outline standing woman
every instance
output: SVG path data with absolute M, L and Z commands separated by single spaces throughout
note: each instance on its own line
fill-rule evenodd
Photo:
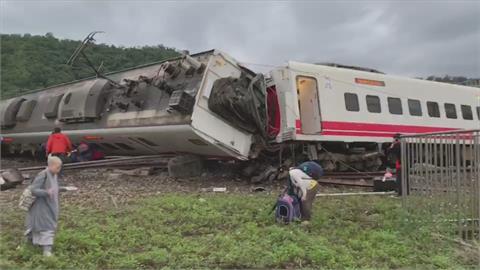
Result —
M 59 214 L 59 185 L 57 181 L 57 176 L 60 171 L 62 166 L 62 162 L 60 158 L 55 156 L 48 156 L 48 167 L 37 175 L 30 187 L 32 193 L 35 197 L 35 201 L 30 208 L 27 214 L 26 221 L 26 235 L 33 244 L 42 247 L 44 256 L 52 256 L 52 248 L 57 227 L 57 223 Z

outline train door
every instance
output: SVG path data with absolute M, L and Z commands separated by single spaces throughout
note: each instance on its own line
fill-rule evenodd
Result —
M 321 123 L 319 103 L 317 82 L 315 78 L 312 77 L 298 76 L 296 80 L 297 86 L 297 92 L 299 108 L 301 125 L 301 129 L 303 134 L 316 134 L 320 133 L 321 129 Z

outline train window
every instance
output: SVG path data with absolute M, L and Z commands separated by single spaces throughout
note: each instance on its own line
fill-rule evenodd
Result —
M 100 144 L 106 148 L 114 150 L 118 150 L 118 147 L 115 146 L 109 143 L 102 143 Z
M 468 120 L 473 120 L 473 115 L 472 111 L 471 106 L 467 105 L 461 105 L 461 110 L 463 119 Z
M 480 106 L 477 106 L 476 108 L 477 112 L 477 116 L 480 121 Z
M 68 104 L 70 101 L 72 94 L 73 93 L 69 93 L 65 96 L 64 103 L 64 104 Z
M 434 117 L 439 118 L 440 116 L 440 112 L 438 103 L 436 102 L 427 101 L 427 106 L 428 114 L 430 117 Z
M 389 112 L 392 114 L 396 114 L 400 115 L 403 114 L 401 99 L 399 98 L 388 97 L 387 101 L 388 101 Z
M 408 99 L 408 103 L 409 111 L 410 115 L 415 116 L 422 116 L 422 112 L 420 100 Z
M 359 111 L 359 103 L 357 94 L 351 93 L 345 93 L 344 96 L 345 102 L 345 106 L 347 111 Z
M 53 118 L 57 117 L 59 104 L 62 99 L 64 94 L 62 94 L 51 97 L 49 100 L 46 107 L 46 111 L 44 112 L 44 116 L 47 118 Z
M 368 95 L 366 97 L 367 108 L 369 112 L 376 113 L 381 113 L 381 110 L 380 99 L 378 96 Z
M 124 143 L 116 143 L 114 144 L 121 148 L 125 150 L 135 150 L 134 148 Z
M 455 104 L 447 103 L 444 104 L 446 115 L 447 118 L 456 119 L 457 119 L 457 114 Z
M 138 140 L 150 146 L 158 146 L 158 145 L 151 141 L 144 138 L 138 137 L 137 138 Z

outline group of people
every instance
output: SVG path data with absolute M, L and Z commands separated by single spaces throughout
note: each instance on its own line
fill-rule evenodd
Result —
M 98 160 L 104 158 L 104 153 L 95 147 L 93 145 L 83 141 L 79 143 L 77 147 L 74 148 L 68 135 L 62 133 L 60 128 L 56 127 L 51 134 L 48 139 L 45 147 L 46 155 L 48 156 L 50 155 L 59 157 L 63 163 L 74 162 L 80 162 L 85 161 Z
M 60 174 L 63 162 L 72 150 L 72 145 L 70 140 L 67 135 L 63 134 L 59 128 L 55 128 L 48 140 L 46 147 L 46 152 L 48 156 L 48 164 L 47 168 L 39 173 L 35 178 L 30 186 L 31 193 L 35 196 L 35 200 L 28 211 L 26 221 L 26 230 L 25 235 L 30 243 L 42 247 L 44 256 L 51 256 L 53 243 L 59 215 L 59 199 L 58 195 L 60 191 L 67 190 L 59 185 Z M 299 210 L 298 216 L 304 223 L 308 223 L 311 218 L 313 202 L 319 189 L 319 185 L 317 181 L 324 173 L 322 168 L 318 163 L 311 161 L 307 161 L 289 169 L 288 186 L 284 194 L 296 200 Z M 396 151 L 399 142 L 392 144 L 391 151 Z M 398 164 L 397 171 L 401 165 Z

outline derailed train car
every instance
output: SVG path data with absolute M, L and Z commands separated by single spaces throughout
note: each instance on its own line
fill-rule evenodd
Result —
M 190 153 L 216 157 L 232 157 L 247 160 L 252 140 L 252 134 L 238 130 L 221 119 L 208 109 L 208 98 L 213 84 L 217 79 L 225 77 L 239 77 L 246 72 L 229 56 L 217 51 L 209 51 L 194 55 L 152 64 L 114 73 L 108 75 L 109 79 L 93 78 L 60 85 L 10 99 L 1 101 L 1 119 L 3 144 L 8 144 L 11 151 L 24 151 L 36 149 L 42 144 L 55 126 L 60 126 L 75 144 L 83 140 L 94 143 L 108 154 L 139 155 L 178 152 Z
M 216 50 L 205 52 L 109 74 L 108 78 L 93 78 L 55 86 L 0 102 L 3 146 L 8 145 L 9 151 L 28 151 L 38 149 L 55 126 L 60 126 L 75 142 L 86 141 L 93 143 L 109 154 L 136 155 L 167 153 L 190 153 L 213 158 L 232 158 L 242 160 L 260 159 L 281 162 L 287 155 L 317 160 L 328 170 L 375 170 L 382 165 L 383 151 L 389 144 L 396 133 L 406 134 L 480 127 L 480 89 L 386 75 L 374 70 L 334 65 L 322 65 L 291 62 L 264 75 L 252 72 L 226 54 Z

